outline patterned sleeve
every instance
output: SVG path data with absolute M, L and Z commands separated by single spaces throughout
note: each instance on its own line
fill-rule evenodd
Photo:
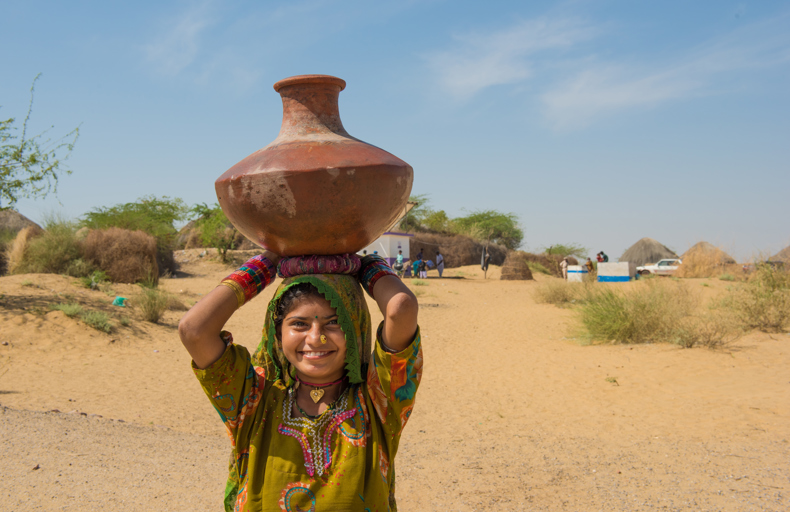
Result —
M 420 333 L 418 329 L 413 340 L 409 346 L 397 354 L 388 352 L 383 348 L 381 340 L 382 323 L 378 328 L 376 343 L 373 360 L 369 366 L 367 384 L 370 396 L 377 414 L 388 438 L 395 441 L 395 450 L 400 435 L 407 422 L 412 411 L 416 392 L 421 379 L 423 362 Z M 396 454 L 392 453 L 391 458 Z
M 199 369 L 192 363 L 193 370 L 207 396 L 225 424 L 234 447 L 240 438 L 248 439 L 257 407 L 264 393 L 266 383 L 263 369 L 252 365 L 250 353 L 245 347 L 233 344 L 231 337 L 227 336 L 227 346 L 222 356 L 206 369 Z

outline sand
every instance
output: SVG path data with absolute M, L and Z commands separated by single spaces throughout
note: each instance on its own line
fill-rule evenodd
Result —
M 396 460 L 400 511 L 435 510 L 790 510 L 790 335 L 753 333 L 722 350 L 682 349 L 667 344 L 582 346 L 573 336 L 577 329 L 573 310 L 535 303 L 531 292 L 548 276 L 536 275 L 537 282 L 499 281 L 498 268 L 490 270 L 486 281 L 478 268 L 466 267 L 445 272 L 464 279 L 428 279 L 423 286 L 410 285 L 419 295 L 425 362 L 423 381 Z M 176 332 L 181 311 L 168 311 L 160 325 L 143 322 L 134 308 L 122 310 L 108 304 L 116 293 L 134 299 L 137 287 L 119 284 L 104 292 L 81 289 L 75 279 L 51 274 L 0 277 L 0 510 L 155 510 L 220 510 L 230 446 L 223 426 L 198 385 Z M 177 254 L 183 273 L 160 284 L 189 306 L 230 271 L 228 267 L 188 250 Z M 131 324 L 106 335 L 47 307 L 50 303 L 73 302 L 129 318 Z M 235 315 L 228 324 L 237 342 L 255 350 L 270 289 Z M 686 280 L 708 299 L 724 291 L 724 281 Z

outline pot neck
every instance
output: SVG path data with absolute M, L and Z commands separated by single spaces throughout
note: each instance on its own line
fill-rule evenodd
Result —
M 283 104 L 283 118 L 280 132 L 278 136 L 278 140 L 315 136 L 320 137 L 333 135 L 344 137 L 350 137 L 343 126 L 339 114 L 338 99 L 341 88 L 337 83 L 297 83 L 281 86 L 278 91 L 281 95 Z

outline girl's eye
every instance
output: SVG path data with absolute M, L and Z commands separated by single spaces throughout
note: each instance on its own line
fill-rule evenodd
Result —
M 337 325 L 338 323 L 337 319 L 333 319 L 328 322 L 327 325 Z

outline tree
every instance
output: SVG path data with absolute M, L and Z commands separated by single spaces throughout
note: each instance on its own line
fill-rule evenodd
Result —
M 509 249 L 514 250 L 519 247 L 523 239 L 523 232 L 518 225 L 516 214 L 510 213 L 503 213 L 493 210 L 478 210 L 466 216 L 453 219 L 456 232 L 469 235 L 475 238 L 497 243 L 503 245 Z
M 141 230 L 155 237 L 160 248 L 171 249 L 177 233 L 175 222 L 186 220 L 189 214 L 190 210 L 181 198 L 157 197 L 152 195 L 139 198 L 136 202 L 125 203 L 112 206 L 95 208 L 84 215 L 82 224 L 92 229 L 105 229 L 111 227 L 116 227 L 129 230 Z
M 570 243 L 572 244 L 557 244 L 543 248 L 543 252 L 548 255 L 555 254 L 559 255 L 563 257 L 570 256 L 575 256 L 581 258 L 585 258 L 588 252 L 588 249 L 580 245 Z
M 45 139 L 49 129 L 32 137 L 28 137 L 27 130 L 32 111 L 35 83 L 41 75 L 40 72 L 34 79 L 30 89 L 31 96 L 27 113 L 21 127 L 21 134 L 17 135 L 19 129 L 15 127 L 15 117 L 0 121 L 0 211 L 13 207 L 20 197 L 44 198 L 50 192 L 57 192 L 59 174 L 72 174 L 64 163 L 70 156 L 79 135 L 79 126 L 57 140 Z
M 206 246 L 216 248 L 220 254 L 222 262 L 226 262 L 228 250 L 235 250 L 235 242 L 238 232 L 226 217 L 219 204 L 215 204 L 214 207 L 208 207 L 205 203 L 196 205 L 192 210 L 193 214 L 197 215 L 196 226 L 200 233 L 202 243 Z

